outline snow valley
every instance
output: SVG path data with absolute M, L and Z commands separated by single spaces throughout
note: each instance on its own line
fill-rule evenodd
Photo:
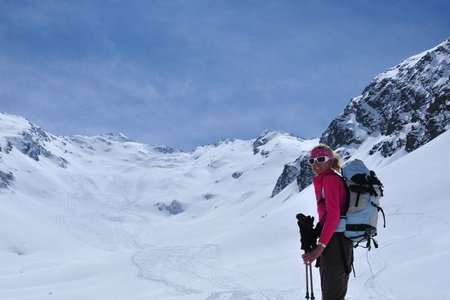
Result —
M 351 278 L 348 299 L 449 299 L 450 291 L 446 282 L 450 272 L 446 264 L 450 257 L 450 239 L 444 233 L 450 229 L 447 212 L 450 208 L 447 191 L 450 181 L 445 167 L 450 165 L 450 158 L 444 154 L 450 146 L 449 121 L 449 39 L 442 44 L 408 60 L 378 76 L 362 95 L 353 99 L 342 115 L 335 119 L 321 138 L 307 140 L 282 132 L 266 132 L 250 141 L 232 139 L 200 147 L 187 154 L 164 146 L 144 145 L 130 140 L 120 134 L 106 134 L 93 137 L 75 136 L 54 136 L 19 116 L 0 114 L 0 278 L 0 299 L 211 299 L 299 299 L 305 296 L 304 267 L 300 259 L 299 236 L 295 216 L 299 212 L 315 215 L 314 195 L 303 162 L 308 150 L 322 139 L 340 151 L 345 158 L 359 157 L 375 168 L 385 187 L 385 196 L 381 201 L 387 216 L 387 228 L 379 228 L 379 248 L 369 251 L 357 249 L 355 265 L 357 277 Z M 396 99 L 401 102 L 394 107 L 385 105 Z M 315 271 L 317 287 L 320 279 Z

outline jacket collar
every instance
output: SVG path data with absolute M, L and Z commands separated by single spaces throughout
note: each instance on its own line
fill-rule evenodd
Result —
M 326 171 L 325 172 L 315 176 L 315 177 L 319 179 L 323 179 L 323 177 L 324 177 L 331 174 L 335 174 L 335 171 L 332 169 L 330 169 Z

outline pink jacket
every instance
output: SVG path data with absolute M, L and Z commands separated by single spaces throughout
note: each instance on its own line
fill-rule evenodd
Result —
M 317 203 L 317 208 L 319 219 L 319 221 L 323 226 L 321 235 L 319 241 L 327 245 L 337 228 L 340 220 L 341 212 L 345 210 L 346 194 L 342 179 L 337 176 L 333 175 L 334 171 L 330 170 L 326 172 L 318 175 L 313 178 L 313 180 Z M 322 198 L 322 187 L 326 201 L 320 203 L 320 199 Z

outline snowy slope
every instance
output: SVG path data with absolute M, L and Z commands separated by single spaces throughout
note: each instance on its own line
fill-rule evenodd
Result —
M 1 128 L 5 128 L 1 135 L 0 171 L 13 174 L 14 180 L 10 188 L 0 190 L 2 194 L 1 218 L 9 225 L 1 227 L 1 249 L 4 259 L 0 273 L 0 298 L 25 299 L 31 296 L 40 299 L 50 293 L 64 299 L 78 299 L 96 294 L 93 299 L 131 299 L 130 293 L 138 285 L 143 295 L 152 294 L 155 300 L 173 295 L 198 294 L 211 294 L 217 291 L 240 290 L 243 275 L 222 265 L 222 247 L 213 242 L 221 236 L 234 238 L 236 233 L 259 206 L 266 205 L 278 173 L 284 164 L 312 146 L 312 142 L 304 141 L 286 134 L 267 134 L 271 137 L 256 146 L 262 151 L 255 154 L 255 141 L 224 141 L 215 145 L 200 147 L 191 153 L 168 153 L 156 151 L 153 147 L 139 144 L 117 135 L 91 137 L 56 137 L 46 133 L 21 118 L 2 114 Z M 171 209 L 173 202 L 179 204 L 178 212 Z M 131 281 L 123 287 L 124 277 Z M 197 284 L 187 283 L 196 277 Z M 262 212 L 258 212 L 257 220 L 264 216 Z M 200 270 L 189 270 L 190 265 Z
M 447 234 L 450 229 L 450 223 L 448 213 L 450 207 L 448 189 L 450 185 L 450 179 L 446 167 L 450 166 L 450 158 L 444 154 L 450 146 L 450 132 L 446 132 L 422 147 L 380 170 L 379 174 L 385 183 L 385 193 L 384 206 L 387 211 L 388 227 L 381 231 L 379 240 L 382 241 L 380 249 L 369 254 L 369 258 L 374 276 L 370 276 L 368 270 L 360 270 L 361 277 L 353 280 L 352 284 L 361 292 L 367 286 L 374 299 L 450 299 L 450 289 L 448 285 L 448 279 L 450 274 L 447 262 L 450 258 L 450 239 Z M 359 265 L 364 266 L 364 253 L 361 252 Z M 362 295 L 354 299 L 362 299 L 363 293 L 359 292 L 353 295 Z
M 0 299 L 71 299 L 210 299 L 298 299 L 304 297 L 304 267 L 300 261 L 299 239 L 295 216 L 298 211 L 315 215 L 314 195 L 310 186 L 300 193 L 294 182 L 271 199 L 272 189 L 284 165 L 310 149 L 319 140 L 303 140 L 284 133 L 266 133 L 252 141 L 229 140 L 201 147 L 190 153 L 177 152 L 169 149 L 136 143 L 119 134 L 111 134 L 94 137 L 59 137 L 49 134 L 19 117 L 0 113 L 0 172 L 14 176 L 7 187 L 0 188 Z M 377 170 L 386 187 L 386 195 L 383 202 L 387 214 L 388 228 L 380 230 L 380 248 L 370 252 L 358 251 L 355 265 L 357 277 L 351 279 L 348 299 L 445 299 L 450 297 L 450 290 L 444 282 L 450 275 L 445 263 L 448 259 L 449 240 L 444 234 L 450 225 L 444 215 L 448 209 L 446 190 L 450 183 L 444 167 L 449 165 L 449 158 L 441 153 L 450 146 L 450 135 L 448 131 L 424 146 L 388 165 Z M 435 270 L 439 263 L 445 268 Z M 316 288 L 319 281 L 316 271 Z

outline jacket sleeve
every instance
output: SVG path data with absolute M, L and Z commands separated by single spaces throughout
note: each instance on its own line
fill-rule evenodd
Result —
M 326 176 L 323 181 L 323 187 L 325 200 L 326 212 L 326 218 L 323 227 L 321 235 L 319 241 L 327 245 L 336 230 L 340 220 L 341 213 L 341 209 L 342 205 L 345 200 L 345 191 L 342 180 L 337 176 Z

